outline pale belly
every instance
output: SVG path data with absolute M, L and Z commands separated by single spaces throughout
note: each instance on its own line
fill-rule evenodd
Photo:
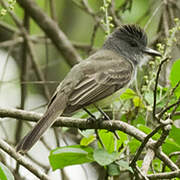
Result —
M 114 100 L 118 98 L 118 96 L 119 98 L 121 94 L 125 91 L 127 87 L 125 87 L 119 90 L 113 94 L 96 102 L 95 104 L 94 102 L 95 105 L 102 108 L 112 104 Z M 88 105 L 87 108 L 89 109 L 94 108 L 94 105 L 90 104 L 92 105 Z

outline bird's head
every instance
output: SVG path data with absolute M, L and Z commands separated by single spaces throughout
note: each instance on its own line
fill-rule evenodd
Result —
M 144 30 L 139 27 L 140 26 L 134 25 L 123 25 L 116 29 L 108 38 L 105 42 L 103 48 L 113 50 L 126 58 L 128 58 L 136 64 L 142 64 L 143 58 L 141 58 L 145 56 L 143 55 L 160 56 L 162 55 L 159 52 L 147 47 L 147 36 Z

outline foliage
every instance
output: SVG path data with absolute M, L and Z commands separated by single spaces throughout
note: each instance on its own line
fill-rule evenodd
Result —
M 92 155 L 93 149 L 89 147 L 82 146 L 76 145 L 72 146 L 69 146 L 58 148 L 52 151 L 51 152 L 49 158 L 51 165 L 54 171 L 55 170 L 59 168 L 64 168 L 66 166 L 77 164 L 87 163 L 88 162 L 92 162 L 93 160 Z

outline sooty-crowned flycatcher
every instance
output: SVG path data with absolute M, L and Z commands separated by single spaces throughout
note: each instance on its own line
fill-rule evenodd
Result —
M 21 140 L 17 146 L 16 150 L 19 152 L 24 153 L 28 151 L 38 140 L 42 135 L 55 121 L 57 117 L 63 114 L 71 113 L 79 109 L 87 106 L 91 104 L 97 104 L 101 100 L 106 98 L 118 91 L 119 92 L 130 84 L 134 78 L 137 70 L 137 66 L 143 64 L 145 54 L 160 56 L 160 53 L 147 47 L 147 37 L 145 32 L 139 27 L 135 25 L 123 25 L 114 31 L 108 38 L 105 42 L 102 48 L 92 55 L 78 64 L 74 66 L 57 88 L 49 103 L 46 111 L 42 118 L 38 122 L 32 130 Z

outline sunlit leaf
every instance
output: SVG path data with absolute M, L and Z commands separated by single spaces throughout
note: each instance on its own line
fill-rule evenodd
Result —
M 54 170 L 63 168 L 63 167 L 72 165 L 85 163 L 94 161 L 93 160 L 93 155 L 92 157 L 93 151 L 94 150 L 90 147 L 86 147 L 78 145 L 74 145 L 72 146 L 68 146 L 57 148 L 56 149 L 51 151 L 49 156 L 49 160 L 51 165 L 53 169 Z
M 114 134 L 111 132 L 107 130 L 99 130 L 98 133 L 99 131 L 99 135 L 103 144 L 104 144 L 106 150 L 110 153 L 114 151 L 115 151 L 115 143 Z
M 145 107 L 141 99 L 139 98 L 141 97 L 135 96 L 133 99 L 133 103 L 135 107 L 140 107 L 144 108 Z
M 125 92 L 121 94 L 120 98 L 125 100 L 134 98 L 136 95 L 136 94 L 133 90 L 128 88 L 128 90 L 127 88 Z
M 95 141 L 96 139 L 95 135 L 91 135 L 87 137 L 83 137 L 80 142 L 81 147 L 82 146 L 86 146 Z
M 172 126 L 172 128 L 169 135 L 169 138 L 172 138 L 176 143 L 180 145 L 180 128 L 175 127 L 177 126 Z
M 169 138 L 167 138 L 165 142 L 164 144 L 163 142 L 162 148 L 163 152 L 166 152 L 164 153 L 169 154 L 173 152 L 178 151 L 180 150 L 180 145 L 176 143 L 173 139 Z
M 170 80 L 172 88 L 173 87 L 177 86 L 176 85 L 180 80 L 180 59 L 177 60 L 173 63 L 170 75 Z M 178 98 L 180 95 L 180 86 L 176 89 L 175 93 Z

